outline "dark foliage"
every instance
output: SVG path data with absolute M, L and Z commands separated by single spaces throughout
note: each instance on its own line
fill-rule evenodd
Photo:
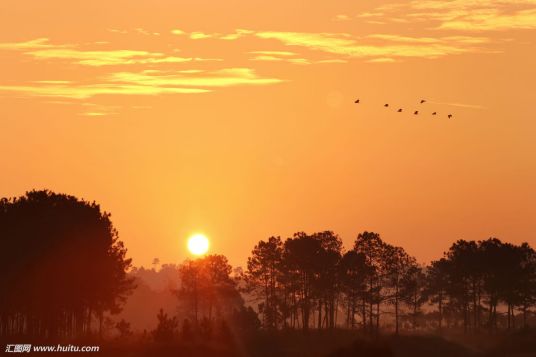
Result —
M 126 256 L 126 250 L 111 222 L 109 214 L 101 212 L 99 205 L 81 200 L 71 196 L 45 191 L 32 191 L 19 198 L 0 199 L 0 336 L 37 336 L 45 338 L 81 336 L 91 333 L 93 320 L 97 320 L 102 331 L 104 312 L 118 312 L 121 304 L 133 286 L 126 274 L 131 262 Z

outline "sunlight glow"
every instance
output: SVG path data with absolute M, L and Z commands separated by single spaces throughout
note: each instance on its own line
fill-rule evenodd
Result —
M 201 234 L 195 234 L 189 238 L 188 243 L 188 248 L 190 252 L 194 255 L 201 255 L 205 254 L 208 250 L 209 246 L 209 241 L 207 237 L 205 235 Z

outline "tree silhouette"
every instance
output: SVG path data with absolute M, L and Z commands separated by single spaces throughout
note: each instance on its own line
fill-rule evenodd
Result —
M 278 292 L 280 280 L 279 275 L 281 271 L 282 257 L 282 243 L 280 237 L 271 237 L 266 241 L 260 241 L 254 248 L 251 255 L 248 259 L 246 277 L 247 286 L 249 291 L 262 299 L 262 303 L 260 305 L 260 309 L 263 316 L 263 327 L 270 329 L 277 328 L 280 319 L 278 306 L 279 302 Z
M 444 258 L 436 261 L 433 261 L 427 271 L 426 282 L 426 293 L 431 303 L 438 305 L 438 319 L 437 324 L 438 332 L 442 334 L 444 306 L 447 297 L 448 279 L 449 275 L 448 270 L 450 266 L 448 261 Z
M 355 314 L 360 311 L 363 329 L 365 329 L 367 322 L 366 318 L 367 290 L 366 291 L 367 278 L 371 272 L 371 267 L 366 264 L 366 257 L 361 253 L 357 253 L 354 249 L 345 253 L 342 257 L 339 263 L 339 278 L 342 291 L 346 298 L 346 308 L 347 306 L 346 321 L 347 327 L 355 328 Z
M 383 278 L 385 271 L 384 257 L 386 256 L 385 251 L 386 245 L 377 233 L 364 231 L 358 235 L 354 243 L 354 250 L 364 255 L 366 263 L 369 268 L 367 279 L 367 300 L 369 309 L 368 314 L 369 321 L 368 328 L 368 332 L 379 331 L 380 315 L 380 305 L 382 301 Z M 377 308 L 374 313 L 374 306 Z
M 394 305 L 395 311 L 395 334 L 399 334 L 400 303 L 403 298 L 404 297 L 411 294 L 409 285 L 410 277 L 412 270 L 416 269 L 416 261 L 405 252 L 403 248 L 390 245 L 384 243 L 382 251 L 382 265 L 384 268 L 386 285 L 391 291 L 387 294 L 386 301 Z M 401 291 L 403 282 L 406 290 L 405 294 Z
M 126 321 L 127 320 L 121 319 L 120 321 L 115 324 L 115 328 L 118 330 L 119 334 L 119 338 L 123 339 L 127 339 L 128 338 L 133 334 L 131 330 L 131 324 Z
M 22 335 L 54 338 L 59 337 L 78 336 L 91 333 L 91 324 L 94 319 L 99 320 L 99 332 L 102 333 L 105 312 L 117 313 L 127 294 L 133 287 L 133 281 L 125 275 L 132 262 L 126 258 L 126 250 L 110 220 L 110 214 L 101 212 L 100 206 L 75 197 L 44 190 L 27 192 L 24 196 L 10 199 L 4 198 L 0 200 L 0 297 L 0 335 Z
M 168 343 L 172 341 L 177 338 L 177 334 L 178 322 L 177 317 L 169 317 L 161 308 L 157 315 L 158 323 L 156 329 L 152 332 L 155 342 Z
M 506 329 L 515 328 L 516 311 L 522 313 L 523 327 L 527 325 L 532 308 L 536 303 L 536 253 L 528 244 L 512 245 L 493 238 L 482 241 L 457 240 L 441 258 L 423 267 L 402 248 L 384 242 L 378 233 L 364 231 L 358 235 L 351 250 L 343 253 L 342 242 L 332 231 L 309 234 L 300 231 L 284 241 L 277 237 L 271 237 L 266 241 L 260 241 L 253 249 L 245 276 L 248 291 L 259 301 L 259 312 L 263 318 L 264 329 L 297 328 L 306 331 L 315 325 L 317 329 L 340 327 L 339 311 L 343 317 L 347 328 L 356 328 L 356 315 L 361 317 L 361 326 L 365 332 L 378 333 L 380 329 L 380 315 L 387 313 L 385 325 L 392 323 L 395 334 L 408 325 L 401 324 L 401 318 L 406 319 L 413 330 L 429 328 L 441 332 L 446 328 L 461 326 L 464 332 L 477 331 L 486 326 L 492 331 L 499 327 L 498 308 L 506 308 L 505 318 L 500 323 Z M 438 308 L 435 312 L 422 308 L 427 303 Z
M 410 262 L 406 268 L 403 276 L 401 280 L 401 295 L 404 302 L 410 309 L 409 315 L 411 319 L 414 331 L 418 325 L 418 318 L 421 313 L 421 308 L 428 299 L 426 284 L 426 276 L 424 270 L 411 258 Z
M 230 315 L 235 309 L 239 309 L 243 304 L 243 300 L 237 288 L 236 281 L 230 276 L 232 269 L 225 257 L 221 255 L 209 255 L 199 259 L 187 261 L 179 267 L 180 288 L 176 292 L 178 298 L 192 317 L 196 325 L 201 321 L 201 317 L 212 321 L 215 315 L 220 316 Z

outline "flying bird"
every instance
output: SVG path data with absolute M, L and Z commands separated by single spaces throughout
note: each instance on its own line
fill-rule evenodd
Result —
M 449 119 L 452 118 L 452 114 L 448 114 L 448 117 Z
M 397 112 L 401 112 L 404 110 L 401 108 L 399 108 Z
M 437 115 L 437 112 L 433 112 L 432 115 Z
M 354 103 L 359 104 L 360 103 L 360 99 L 356 99 Z
M 419 111 L 418 110 L 414 112 L 414 115 L 418 115 Z
M 421 99 L 420 104 L 422 104 L 426 102 L 426 100 L 425 99 Z
M 389 107 L 389 104 L 387 103 L 383 105 L 385 106 L 383 107 Z

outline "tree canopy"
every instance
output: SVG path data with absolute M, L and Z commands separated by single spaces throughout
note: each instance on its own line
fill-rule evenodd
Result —
M 111 221 L 110 214 L 103 212 L 98 204 L 82 200 L 72 196 L 44 190 L 28 192 L 22 197 L 0 199 L 0 335 L 27 335 L 48 337 L 83 335 L 91 332 L 91 323 L 96 318 L 102 327 L 102 317 L 105 312 L 117 313 L 127 294 L 133 287 L 132 280 L 126 275 L 132 261 L 126 257 L 127 251 Z

